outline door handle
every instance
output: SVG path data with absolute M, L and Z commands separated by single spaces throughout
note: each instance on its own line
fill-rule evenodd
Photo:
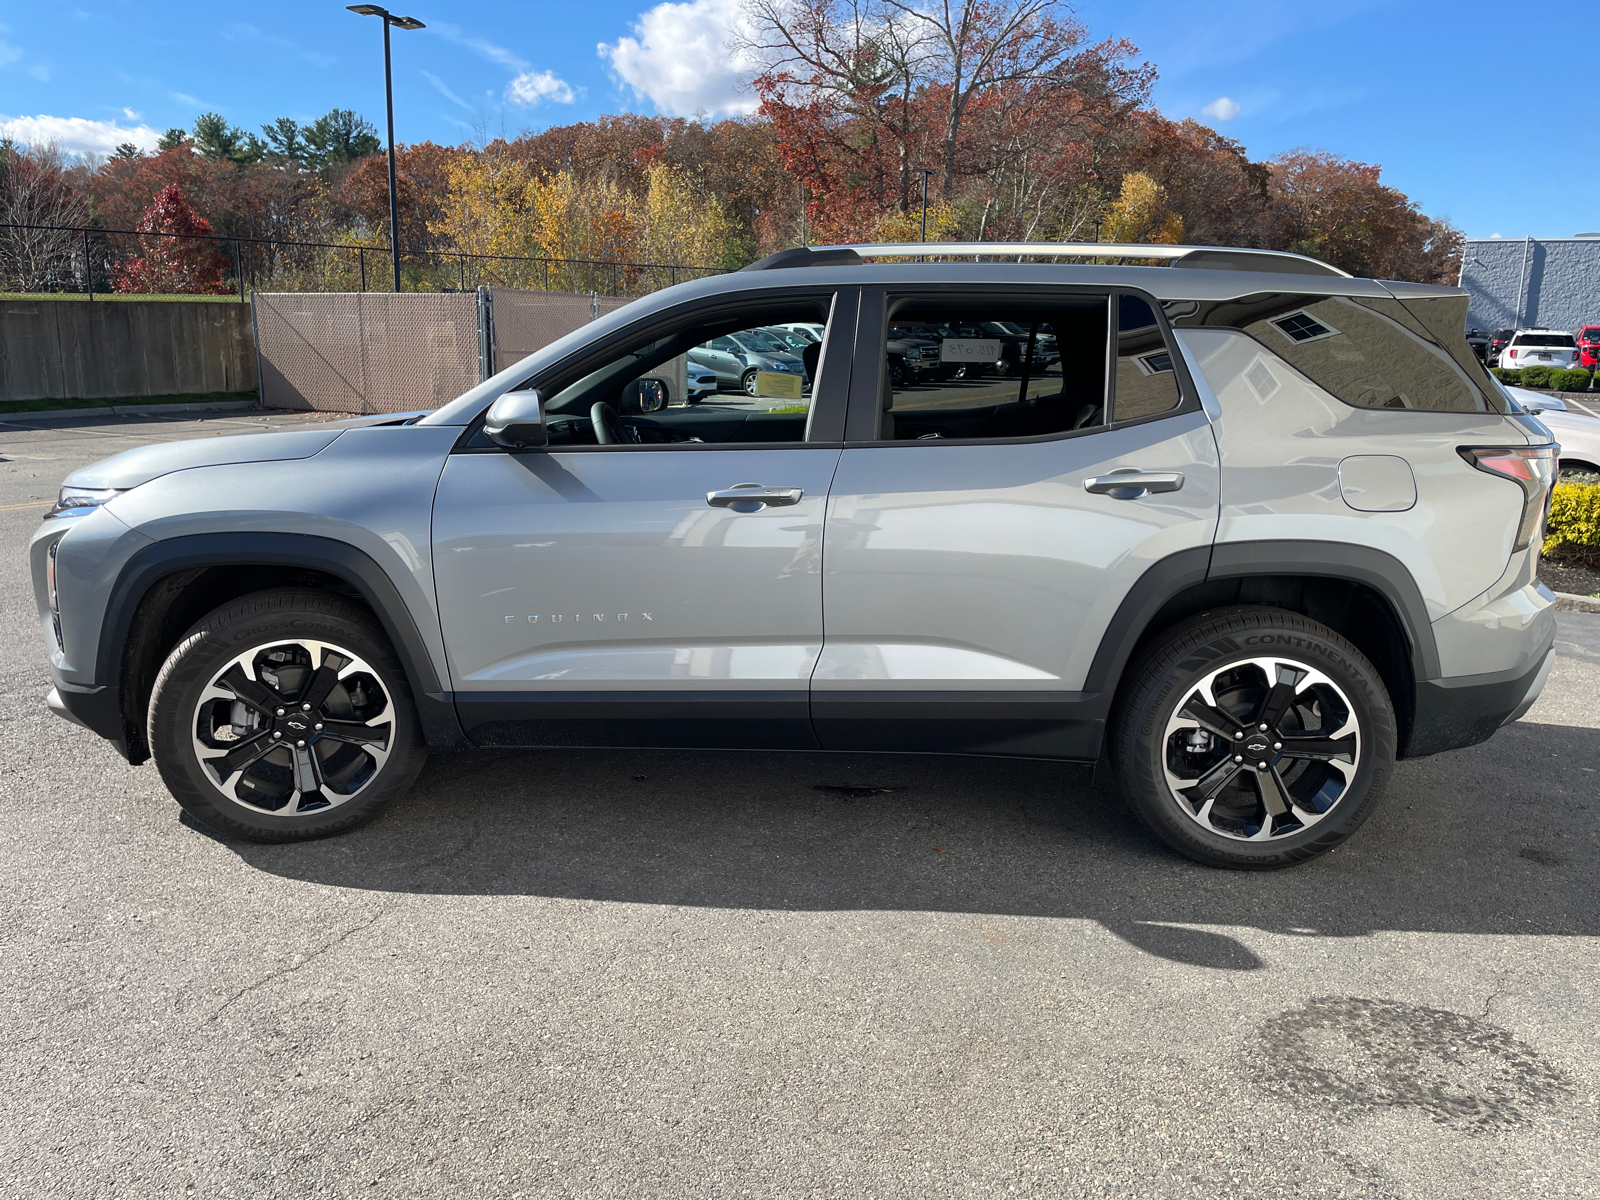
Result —
M 1139 498 L 1147 494 L 1173 492 L 1182 488 L 1185 477 L 1181 472 L 1143 472 L 1133 469 L 1125 469 L 1109 475 L 1085 479 L 1083 486 L 1088 493 L 1103 494 L 1119 500 L 1127 500 Z
M 739 483 L 730 488 L 706 493 L 706 501 L 709 506 L 729 508 L 736 512 L 753 513 L 766 506 L 777 507 L 796 505 L 803 496 L 803 489 L 796 487 L 770 487 L 755 483 Z

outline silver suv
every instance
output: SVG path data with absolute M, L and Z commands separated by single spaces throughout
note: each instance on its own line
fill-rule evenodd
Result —
M 1533 577 L 1557 447 L 1538 420 L 1519 412 L 1464 341 L 1464 291 L 1358 279 L 1296 255 L 1197 248 L 982 244 L 800 249 L 641 299 L 548 346 L 436 411 L 141 448 L 75 472 L 30 547 L 56 712 L 101 734 L 134 764 L 152 758 L 178 802 L 207 826 L 243 837 L 282 842 L 348 831 L 408 788 L 430 747 L 666 747 L 982 754 L 1093 762 L 1108 756 L 1136 813 L 1175 850 L 1219 867 L 1279 868 L 1332 850 L 1372 813 L 1397 761 L 1481 742 L 1534 703 L 1553 661 L 1552 597 Z M 627 415 L 626 397 L 680 377 L 695 348 L 748 329 L 822 325 L 803 394 L 793 373 L 750 381 L 755 398 Z M 891 375 L 885 354 L 890 324 L 939 326 L 942 371 Z M 1011 263 L 874 261 L 905 255 L 1011 255 Z M 1020 258 L 1071 255 L 1167 265 L 1066 265 Z M 1020 347 L 1013 372 L 963 371 Z

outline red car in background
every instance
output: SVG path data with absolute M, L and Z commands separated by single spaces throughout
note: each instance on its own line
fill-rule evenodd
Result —
M 1588 368 L 1600 367 L 1600 325 L 1584 325 L 1576 331 L 1575 336 L 1579 351 L 1579 365 Z

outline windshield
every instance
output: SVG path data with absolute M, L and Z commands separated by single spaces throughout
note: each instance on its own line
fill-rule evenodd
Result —
M 1600 343 L 1600 327 L 1591 327 L 1580 330 L 1579 339 L 1583 344 L 1595 344 Z
M 1518 347 L 1538 347 L 1569 348 L 1574 346 L 1574 340 L 1572 336 L 1567 334 L 1518 334 L 1512 344 Z
M 771 335 L 759 330 L 748 330 L 732 336 L 734 340 L 745 349 L 759 353 L 788 353 L 788 347 Z

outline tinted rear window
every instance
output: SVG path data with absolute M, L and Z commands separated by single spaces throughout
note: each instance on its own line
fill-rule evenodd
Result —
M 1564 334 L 1518 334 L 1511 345 L 1522 347 L 1527 346 L 1536 347 L 1563 348 L 1572 348 L 1575 344 L 1572 336 Z
M 1450 412 L 1499 411 L 1503 402 L 1463 335 L 1468 297 L 1450 295 L 1411 301 L 1406 305 L 1387 299 L 1260 293 L 1245 299 L 1198 305 L 1198 311 L 1173 319 L 1176 326 L 1228 327 L 1244 332 L 1326 391 L 1354 407 Z

